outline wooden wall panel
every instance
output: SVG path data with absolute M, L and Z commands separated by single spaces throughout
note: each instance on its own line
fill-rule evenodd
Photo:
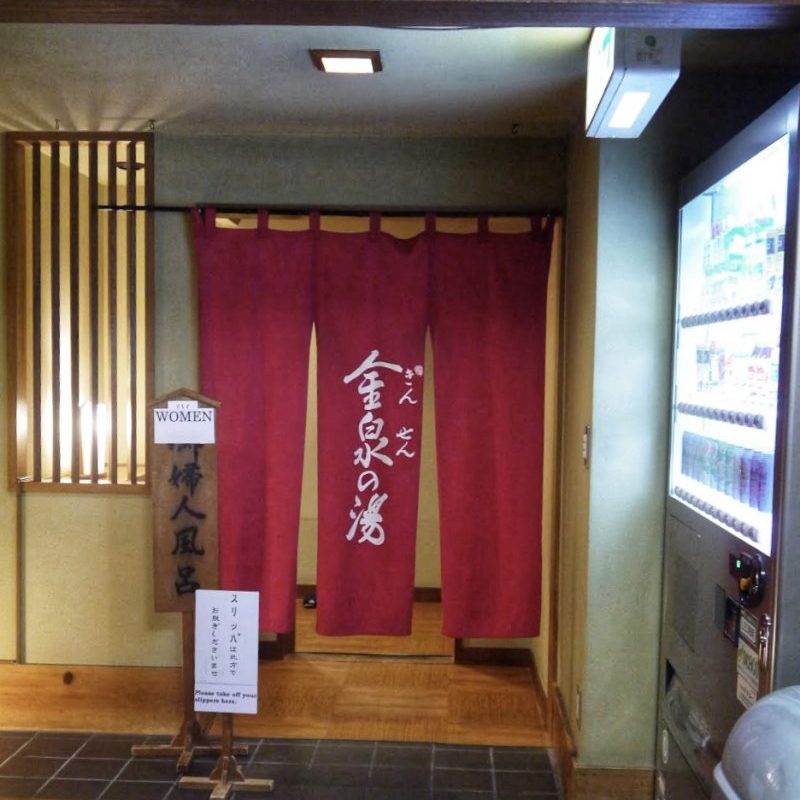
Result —
M 5 0 L 0 9 L 0 22 L 249 25 L 479 26 L 488 27 L 515 26 L 647 26 L 690 28 L 768 28 L 797 26 L 800 22 L 800 8 L 791 0 L 743 2 L 676 0 L 657 0 L 633 2 L 607 2 L 603 0 L 228 0 L 224 4 L 207 0 L 183 0 L 179 3 L 131 0 L 43 0 L 33 3 L 22 0 Z

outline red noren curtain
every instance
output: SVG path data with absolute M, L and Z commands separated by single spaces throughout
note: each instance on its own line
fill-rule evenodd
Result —
M 431 327 L 434 356 L 436 434 L 442 574 L 443 633 L 455 637 L 525 637 L 538 635 L 541 603 L 541 542 L 546 292 L 551 240 L 551 221 L 533 218 L 531 234 L 511 235 L 490 233 L 482 216 L 476 235 L 437 235 L 433 242 Z
M 456 637 L 518 637 L 538 634 L 541 599 L 542 470 L 546 291 L 552 231 L 550 220 L 533 217 L 531 234 L 493 234 L 482 217 L 476 234 L 440 234 L 429 216 L 426 235 L 403 241 L 380 232 L 378 215 L 372 215 L 369 234 L 320 232 L 318 214 L 312 214 L 310 232 L 268 231 L 266 212 L 260 212 L 257 230 L 216 229 L 213 211 L 195 215 L 200 295 L 201 390 L 222 402 L 218 435 L 221 585 L 261 591 L 261 629 L 285 633 L 293 628 L 300 493 L 310 333 L 313 319 L 318 332 L 319 514 L 318 566 L 318 630 L 325 634 L 409 633 L 412 608 L 425 328 L 429 323 L 433 339 L 444 633 Z
M 409 634 L 411 629 L 422 413 L 422 378 L 427 310 L 427 254 L 422 237 L 402 241 L 379 231 L 379 217 L 372 214 L 369 234 L 321 233 L 319 239 L 317 283 L 319 519 L 317 574 L 317 630 L 323 634 Z
M 266 211 L 259 213 L 258 228 L 247 230 L 217 228 L 213 209 L 194 213 L 199 290 L 201 391 L 221 402 L 217 431 L 218 485 L 221 587 L 260 591 L 260 630 L 284 633 L 294 629 L 297 549 L 307 394 L 308 359 L 312 324 L 312 237 L 309 232 L 291 233 L 269 230 Z

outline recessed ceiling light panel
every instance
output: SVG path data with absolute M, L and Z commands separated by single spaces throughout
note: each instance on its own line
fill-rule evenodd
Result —
M 367 50 L 349 50 L 313 49 L 309 51 L 312 61 L 317 69 L 327 73 L 348 74 L 371 74 L 382 71 L 382 65 L 379 51 Z

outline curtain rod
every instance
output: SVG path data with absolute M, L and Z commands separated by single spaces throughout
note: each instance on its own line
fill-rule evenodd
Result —
M 208 205 L 186 206 L 175 205 L 133 204 L 97 204 L 95 210 L 106 211 L 173 213 L 188 213 L 197 209 L 203 211 L 207 208 L 213 208 L 216 212 L 224 214 L 254 214 L 264 207 L 272 214 L 281 215 L 304 215 L 314 210 L 323 215 L 336 216 L 369 216 L 373 210 L 325 207 L 310 209 L 306 207 L 288 207 L 272 208 L 268 206 Z M 516 210 L 488 210 L 484 209 L 470 210 L 458 210 L 436 211 L 389 210 L 379 211 L 382 215 L 394 217 L 424 217 L 427 212 L 443 217 L 474 217 L 482 215 L 509 217 L 557 216 L 561 213 L 553 209 L 524 211 Z

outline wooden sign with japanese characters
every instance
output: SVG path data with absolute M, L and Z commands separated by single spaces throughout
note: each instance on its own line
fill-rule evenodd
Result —
M 198 589 L 216 589 L 218 585 L 218 564 L 217 491 L 215 425 L 218 403 L 190 390 L 181 389 L 152 402 L 151 470 L 155 590 L 155 611 L 193 611 L 194 595 Z

